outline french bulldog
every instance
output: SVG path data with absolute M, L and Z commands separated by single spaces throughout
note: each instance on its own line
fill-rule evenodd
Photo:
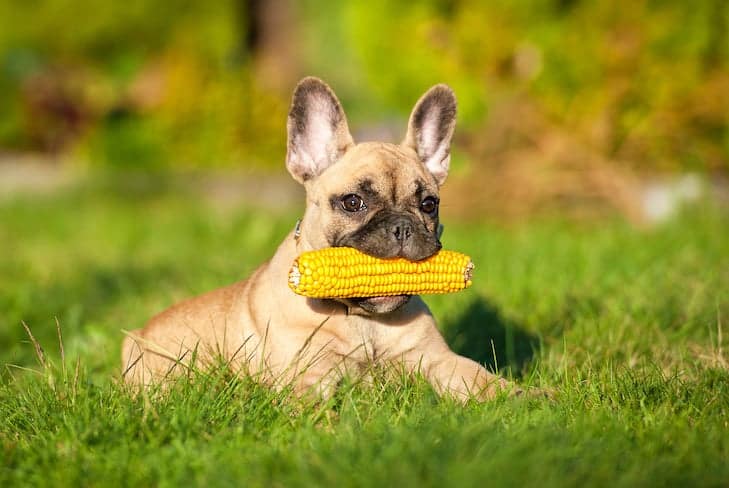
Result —
M 287 123 L 288 134 L 286 164 L 289 173 L 306 189 L 306 208 L 300 223 L 284 240 L 270 260 L 259 267 L 248 279 L 181 302 L 153 317 L 144 328 L 127 333 L 122 349 L 123 376 L 128 383 L 146 386 L 189 368 L 192 357 L 197 365 L 221 357 L 237 371 L 252 374 L 273 386 L 291 385 L 299 394 L 331 395 L 344 375 L 364 375 L 373 364 L 390 364 L 424 376 L 439 393 L 464 401 L 470 398 L 485 400 L 494 397 L 500 390 L 519 391 L 513 385 L 472 360 L 451 352 L 426 305 L 417 295 L 342 299 L 313 299 L 294 294 L 288 286 L 288 274 L 294 260 L 301 252 L 345 245 L 379 258 L 402 257 L 413 261 L 426 258 L 441 250 L 438 212 L 440 187 L 447 178 L 450 160 L 450 146 L 456 120 L 456 98 L 451 88 L 442 84 L 434 86 L 418 100 L 410 116 L 405 139 L 401 144 L 353 141 L 342 106 L 333 91 L 321 80 L 310 76 L 300 81 L 294 91 Z

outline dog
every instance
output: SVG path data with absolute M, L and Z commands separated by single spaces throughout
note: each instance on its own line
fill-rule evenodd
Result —
M 439 189 L 447 177 L 450 160 L 450 146 L 456 122 L 456 98 L 451 88 L 442 84 L 434 86 L 419 99 L 410 115 L 405 140 L 400 144 L 353 141 L 342 106 L 333 91 L 320 79 L 308 76 L 296 85 L 288 117 L 286 166 L 291 176 L 306 188 L 306 209 L 297 227 L 286 237 L 270 260 L 259 267 L 248 279 L 182 302 L 151 318 L 144 328 L 128 333 L 121 348 L 124 380 L 135 385 L 150 385 L 189 367 L 192 358 L 204 362 L 220 356 L 237 371 L 253 374 L 272 385 L 288 385 L 301 395 L 312 392 L 323 397 L 331 395 L 344 376 L 365 374 L 374 363 L 394 365 L 424 376 L 441 395 L 449 395 L 460 400 L 493 398 L 499 391 L 520 392 L 514 385 L 475 362 L 450 351 L 425 303 L 417 296 L 400 296 L 340 299 L 313 299 L 294 294 L 287 285 L 289 271 L 295 258 L 304 251 L 340 246 L 353 247 L 375 257 L 421 260 L 441 250 L 438 213 Z

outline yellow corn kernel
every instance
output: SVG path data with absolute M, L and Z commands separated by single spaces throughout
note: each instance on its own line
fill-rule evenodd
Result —
M 401 258 L 383 259 L 372 257 L 352 248 L 344 247 L 337 247 L 302 253 L 294 262 L 289 274 L 289 286 L 295 293 L 312 298 L 359 298 L 400 295 L 437 294 L 459 291 L 470 286 L 473 267 L 470 257 L 459 252 L 444 250 L 422 261 L 411 261 Z

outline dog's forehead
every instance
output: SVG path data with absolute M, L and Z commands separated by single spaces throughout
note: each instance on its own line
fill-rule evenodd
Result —
M 345 154 L 339 162 L 331 167 L 321 175 L 321 182 L 328 191 L 335 192 L 350 191 L 354 193 L 363 186 L 383 196 L 410 196 L 419 191 L 437 192 L 437 183 L 411 149 L 392 144 L 382 143 L 362 143 L 357 145 Z

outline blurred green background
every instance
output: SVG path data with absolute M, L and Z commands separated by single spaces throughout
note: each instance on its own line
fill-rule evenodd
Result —
M 409 111 L 421 93 L 434 83 L 446 82 L 456 90 L 460 106 L 454 153 L 455 182 L 452 189 L 454 207 L 520 215 L 551 204 L 589 207 L 595 202 L 637 220 L 644 210 L 644 189 L 636 186 L 635 175 L 669 175 L 690 172 L 725 178 L 729 164 L 729 3 L 723 0 L 614 2 L 606 0 L 473 1 L 469 0 L 385 1 L 262 0 L 97 2 L 90 0 L 1 0 L 0 11 L 0 154 L 30 153 L 78 167 L 153 170 L 228 168 L 282 169 L 285 150 L 285 119 L 290 94 L 298 78 L 312 73 L 328 81 L 342 99 L 357 139 L 401 140 Z M 472 193 L 491 195 L 491 199 L 461 197 Z
M 111 486 L 201 485 L 302 486 L 312 485 L 485 486 L 726 486 L 729 413 L 729 85 L 729 1 L 725 0 L 512 0 L 340 1 L 242 0 L 190 1 L 0 0 L 0 486 Z M 460 354 L 555 391 L 558 402 L 518 399 L 461 408 L 432 400 L 410 384 L 364 384 L 310 408 L 226 377 L 193 383 L 158 399 L 142 395 L 131 398 L 118 386 L 122 335 L 173 303 L 246 277 L 274 250 L 300 217 L 304 192 L 284 171 L 287 105 L 296 82 L 308 74 L 327 80 L 341 98 L 356 140 L 400 141 L 413 103 L 432 84 L 446 82 L 455 89 L 460 104 L 451 172 L 441 194 L 445 247 L 473 255 L 477 276 L 467 293 L 425 297 L 450 347 Z M 38 371 L 35 348 L 22 325 L 26 324 L 55 367 Z

